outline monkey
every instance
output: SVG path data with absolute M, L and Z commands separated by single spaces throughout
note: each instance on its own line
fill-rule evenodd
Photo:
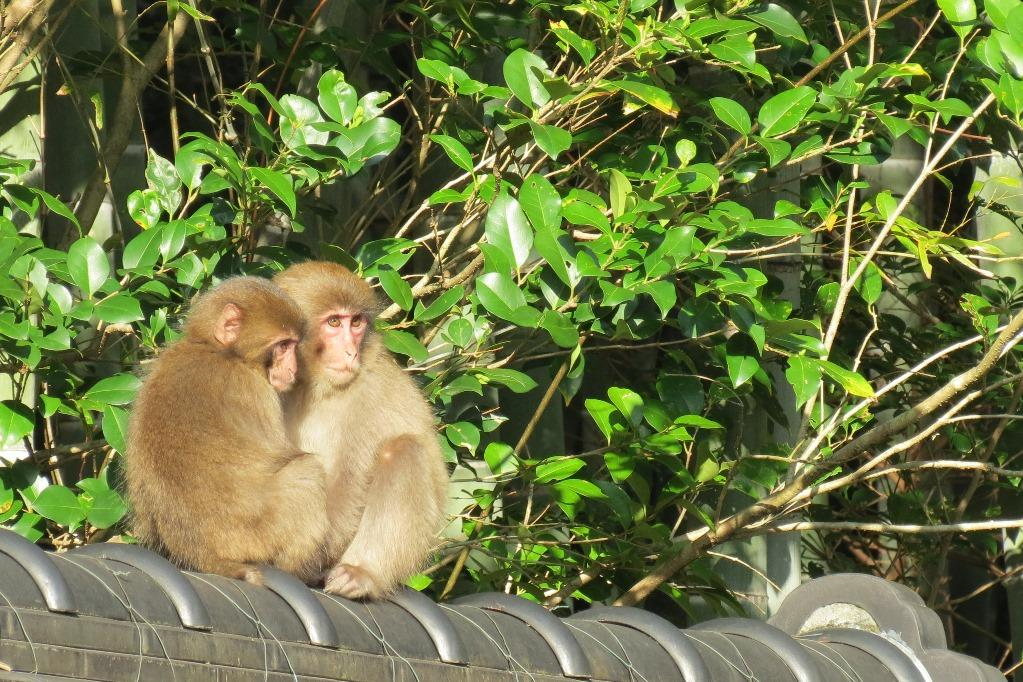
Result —
M 424 566 L 445 516 L 448 474 L 435 431 L 432 410 L 412 378 L 400 368 L 375 331 L 373 322 L 380 306 L 374 291 L 365 281 L 340 264 L 312 261 L 290 266 L 272 279 L 297 302 L 306 319 L 309 332 L 299 347 L 300 369 L 295 389 L 284 397 L 284 413 L 290 436 L 298 446 L 317 455 L 326 469 L 328 534 L 322 559 L 325 591 L 349 598 L 379 599 L 393 592 L 399 585 Z
M 179 566 L 263 584 L 259 564 L 272 564 L 310 583 L 320 577 L 316 558 L 326 537 L 325 471 L 316 457 L 297 448 L 287 437 L 280 395 L 292 389 L 297 377 L 297 347 L 304 329 L 304 319 L 295 302 L 267 279 L 249 276 L 227 279 L 195 300 L 183 325 L 183 336 L 160 352 L 137 394 L 129 420 L 124 465 L 125 490 L 131 511 L 129 525 L 138 541 L 163 553 Z

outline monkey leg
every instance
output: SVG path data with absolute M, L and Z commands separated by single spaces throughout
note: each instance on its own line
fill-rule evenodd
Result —
M 432 441 L 410 434 L 390 439 L 380 446 L 365 497 L 365 504 L 357 532 L 336 566 L 327 574 L 324 590 L 350 598 L 380 598 L 391 592 L 423 566 L 436 540 L 436 533 L 443 517 L 447 475 L 440 453 L 431 449 Z

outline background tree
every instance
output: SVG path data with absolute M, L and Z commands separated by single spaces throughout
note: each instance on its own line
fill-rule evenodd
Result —
M 1019 0 L 789 3 L 614 1 L 254 3 L 228 1 L 147 3 L 23 1 L 6 5 L 0 30 L 0 203 L 0 363 L 7 379 L 0 435 L 12 463 L 0 470 L 0 521 L 36 541 L 61 547 L 111 536 L 125 508 L 112 484 L 138 369 L 169 339 L 191 295 L 215 279 L 239 272 L 269 274 L 295 260 L 316 256 L 345 263 L 370 280 L 390 302 L 380 322 L 386 343 L 418 377 L 439 415 L 438 432 L 454 468 L 452 539 L 414 585 L 440 598 L 485 588 L 513 591 L 552 605 L 643 601 L 674 619 L 699 618 L 713 610 L 770 609 L 771 581 L 841 569 L 870 571 L 916 586 L 946 618 L 953 640 L 1008 670 L 1023 635 L 1011 629 L 998 593 L 1018 599 L 1020 435 L 1019 173 L 1016 149 L 1023 95 L 1023 4 Z M 750 548 L 775 535 L 798 561 L 787 567 Z M 737 571 L 759 585 L 754 595 L 726 576 Z

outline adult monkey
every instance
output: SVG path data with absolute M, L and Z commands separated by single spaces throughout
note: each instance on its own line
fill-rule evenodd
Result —
M 287 436 L 279 394 L 292 388 L 297 374 L 297 347 L 305 324 L 300 309 L 274 283 L 258 277 L 237 277 L 227 280 L 195 300 L 184 326 L 183 338 L 164 349 L 156 360 L 135 400 L 128 431 L 125 464 L 125 487 L 132 508 L 131 527 L 137 538 L 187 568 L 262 583 L 258 563 L 273 564 L 311 583 L 319 578 L 318 556 L 327 533 L 324 471 L 317 458 L 298 449 Z
M 330 527 L 324 560 L 326 569 L 324 590 L 350 598 L 378 598 L 386 595 L 424 566 L 445 514 L 448 475 L 437 440 L 432 411 L 413 380 L 399 368 L 373 329 L 373 318 L 380 305 L 369 285 L 345 267 L 330 262 L 308 262 L 292 266 L 275 276 L 273 280 L 297 302 L 306 318 L 308 333 L 299 348 L 301 367 L 295 389 L 285 397 L 285 416 L 292 438 L 301 448 L 320 456 L 327 475 L 327 514 Z

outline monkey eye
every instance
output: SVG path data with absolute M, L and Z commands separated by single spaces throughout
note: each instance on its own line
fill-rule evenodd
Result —
M 362 314 L 352 315 L 351 322 L 352 328 L 357 328 L 362 327 L 365 323 L 365 318 Z
M 334 327 L 340 327 L 342 321 L 340 316 L 336 315 L 331 315 L 333 316 L 328 317 L 326 321 L 329 326 Z

